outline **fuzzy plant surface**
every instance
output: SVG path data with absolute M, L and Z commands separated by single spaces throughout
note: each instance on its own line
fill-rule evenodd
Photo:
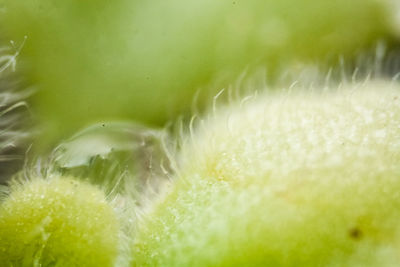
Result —
M 178 114 L 190 111 L 194 94 L 200 88 L 214 88 L 218 91 L 247 67 L 261 66 L 266 68 L 271 77 L 288 68 L 299 68 L 303 63 L 324 62 L 341 55 L 350 58 L 359 51 L 372 45 L 380 38 L 390 43 L 394 37 L 391 25 L 392 16 L 386 9 L 386 1 L 370 0 L 333 0 L 329 1 L 311 0 L 292 1 L 258 0 L 187 1 L 175 0 L 168 1 L 94 0 L 82 1 L 76 0 L 62 1 L 40 0 L 31 1 L 19 0 L 0 0 L 0 25 L 12 40 L 20 40 L 27 34 L 28 39 L 22 55 L 29 71 L 27 75 L 32 83 L 39 85 L 40 89 L 34 100 L 34 106 L 48 131 L 40 137 L 43 143 L 57 142 L 89 123 L 98 122 L 103 119 L 134 119 L 143 123 L 161 125 Z M 204 90 L 198 98 L 198 103 L 217 92 Z
M 112 207 L 106 200 L 104 193 L 96 187 L 69 177 L 54 177 L 50 179 L 36 178 L 21 183 L 15 181 L 10 185 L 9 192 L 2 202 L 0 208 L 0 261 L 2 266 L 113 266 L 118 254 L 119 239 L 119 226 L 117 217 Z
M 184 142 L 179 159 L 180 169 L 178 182 L 168 189 L 163 200 L 157 202 L 139 223 L 132 251 L 134 260 L 131 266 L 392 266 L 398 265 L 400 244 L 400 127 L 400 86 L 388 82 L 368 82 L 362 83 L 343 84 L 340 89 L 314 90 L 296 90 L 260 95 L 212 112 L 204 120 L 200 120 Z

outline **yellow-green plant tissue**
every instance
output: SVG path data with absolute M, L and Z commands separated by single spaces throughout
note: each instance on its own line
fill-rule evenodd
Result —
M 108 204 L 102 191 L 91 185 L 69 178 L 59 177 L 49 179 L 35 178 L 22 184 L 15 182 L 11 187 L 11 191 L 1 204 L 0 211 L 0 261 L 2 266 L 113 266 L 118 253 L 118 221 L 112 207 Z
M 400 261 L 400 164 L 400 90 L 399 85 L 376 81 L 343 85 L 340 89 L 297 91 L 274 93 L 245 98 L 242 102 L 218 109 L 194 127 L 191 134 L 184 143 L 180 157 L 180 173 L 178 182 L 166 192 L 165 199 L 154 206 L 140 223 L 133 248 L 134 266 L 396 266 Z

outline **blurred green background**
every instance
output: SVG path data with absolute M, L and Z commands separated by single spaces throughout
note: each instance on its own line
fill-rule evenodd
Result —
M 44 131 L 39 140 L 44 147 L 67 137 L 80 128 L 91 123 L 113 120 L 129 119 L 151 126 L 160 126 L 182 114 L 190 114 L 195 93 L 200 92 L 197 102 L 199 106 L 237 78 L 245 69 L 249 70 L 262 66 L 266 71 L 265 76 L 271 83 L 283 72 L 299 64 L 309 64 L 317 62 L 327 65 L 337 63 L 337 57 L 341 55 L 348 59 L 354 58 L 360 50 L 371 48 L 380 39 L 390 44 L 395 41 L 395 33 L 387 1 L 361 0 L 298 0 L 257 0 L 203 0 L 154 0 L 150 1 L 130 0 L 72 0 L 66 1 L 44 0 L 0 0 L 1 26 L 6 37 L 20 43 L 26 35 L 27 40 L 20 57 L 20 66 L 29 82 L 39 88 L 31 102 L 34 113 L 38 115 L 40 125 Z

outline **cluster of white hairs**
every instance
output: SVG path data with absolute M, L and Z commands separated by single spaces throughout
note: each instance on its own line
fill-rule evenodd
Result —
M 24 45 L 26 38 L 18 46 L 11 40 L 9 45 L 0 47 L 0 183 L 5 183 L 9 178 L 13 174 L 20 169 L 24 161 L 24 156 L 27 149 L 29 139 L 32 133 L 29 129 L 30 125 L 29 121 L 30 113 L 26 99 L 31 95 L 33 91 L 25 86 L 16 68 L 17 63 L 17 59 Z
M 195 128 L 199 127 L 221 110 L 225 109 L 230 106 L 234 108 L 241 107 L 251 100 L 256 100 L 264 95 L 272 93 L 287 94 L 289 98 L 291 93 L 301 94 L 330 92 L 337 89 L 363 86 L 371 82 L 374 83 L 382 81 L 391 86 L 400 82 L 400 48 L 388 48 L 384 41 L 380 41 L 364 51 L 359 51 L 354 60 L 345 60 L 342 56 L 337 57 L 336 64 L 332 65 L 321 62 L 313 64 L 300 64 L 288 68 L 273 80 L 268 79 L 268 70 L 263 67 L 251 67 L 251 71 L 246 69 L 233 81 L 227 87 L 223 87 L 217 94 L 209 96 L 205 109 L 198 102 L 197 96 L 201 94 L 208 94 L 207 88 L 200 88 L 193 99 L 190 116 L 181 116 L 175 121 L 168 124 L 168 131 L 172 132 L 171 138 L 170 154 L 175 155 L 180 148 L 183 142 L 187 142 L 194 137 Z M 171 160 L 175 170 L 179 169 L 177 160 Z M 218 81 L 208 86 L 220 86 Z

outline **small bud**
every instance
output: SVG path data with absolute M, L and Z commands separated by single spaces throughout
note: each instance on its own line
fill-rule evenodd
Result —
M 11 191 L 0 207 L 0 262 L 6 266 L 112 266 L 117 255 L 118 243 L 118 222 L 112 207 L 108 204 L 102 191 L 89 184 L 80 182 L 71 178 L 56 177 L 49 179 L 35 178 L 22 184 L 15 182 L 11 185 Z

